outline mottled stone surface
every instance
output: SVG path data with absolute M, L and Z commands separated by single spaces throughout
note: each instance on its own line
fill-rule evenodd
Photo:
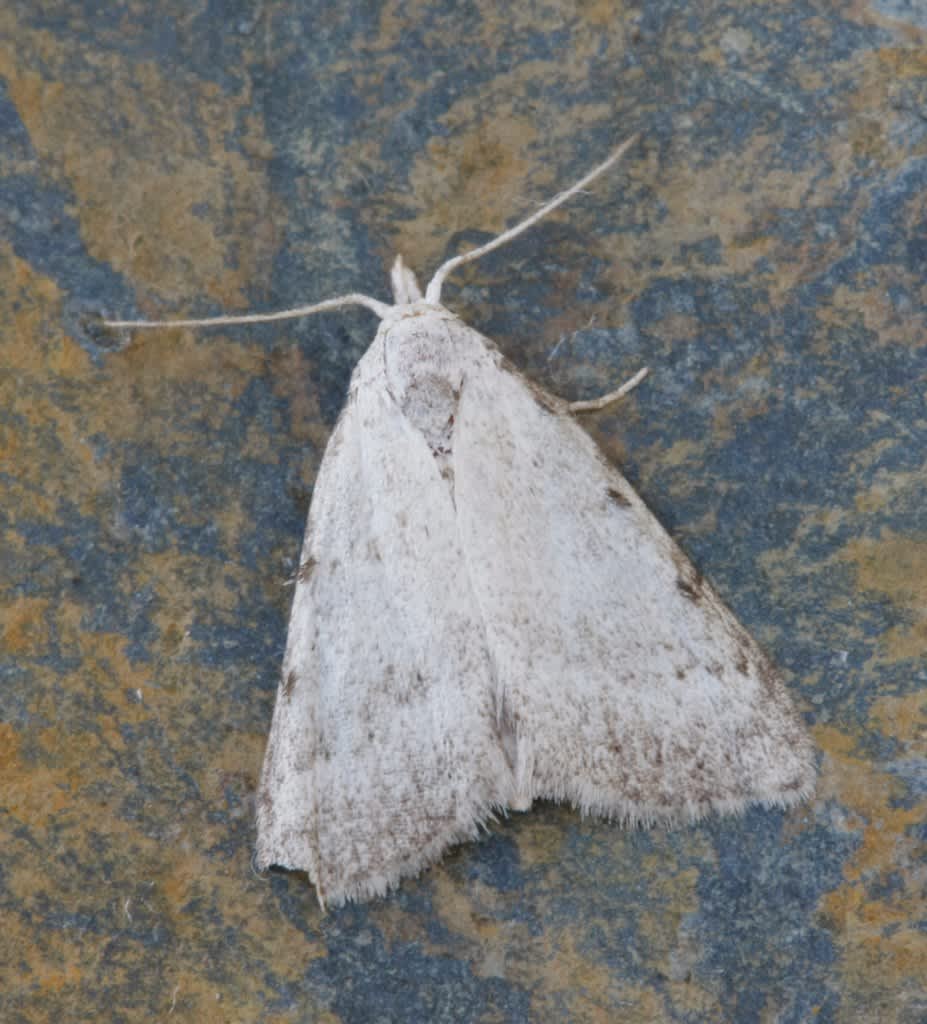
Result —
M 912 0 L 718 2 L 380 3 L 7 0 L 0 10 L 0 479 L 3 493 L 0 646 L 0 1017 L 3 1021 L 544 1022 L 919 1022 L 926 1018 L 927 663 L 927 13 Z M 817 800 L 791 814 L 760 811 L 675 832 L 626 832 L 551 805 L 512 817 L 385 901 L 321 916 L 304 876 L 252 872 L 253 800 L 284 641 L 292 576 L 315 472 L 354 364 L 374 333 L 374 317 L 356 309 L 282 327 L 150 334 L 110 345 L 83 326 L 86 310 L 162 317 L 290 306 L 357 287 L 387 297 L 386 266 L 397 250 L 420 272 L 496 231 L 593 164 L 632 128 L 644 138 L 623 166 L 530 235 L 452 278 L 444 299 L 537 381 L 569 398 L 589 397 L 648 363 L 653 377 L 624 405 L 586 424 L 783 669 L 822 753 Z

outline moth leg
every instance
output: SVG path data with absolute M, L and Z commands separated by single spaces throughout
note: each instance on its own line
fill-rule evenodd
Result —
M 602 410 L 625 396 L 647 376 L 649 369 L 644 367 L 617 389 L 606 394 L 596 399 L 584 401 L 577 401 L 568 404 L 568 411 L 575 414 Z

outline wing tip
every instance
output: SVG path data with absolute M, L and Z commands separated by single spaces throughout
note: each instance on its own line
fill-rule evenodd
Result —
M 384 897 L 398 887 L 404 880 L 417 877 L 443 857 L 451 847 L 478 839 L 483 832 L 488 832 L 488 825 L 506 813 L 506 805 L 494 802 L 474 805 L 453 826 L 435 833 L 428 842 L 399 857 L 392 864 L 380 865 L 376 871 L 358 869 L 349 875 L 339 871 L 348 858 L 330 858 L 335 868 L 322 869 L 308 848 L 296 851 L 259 832 L 255 864 L 261 870 L 274 866 L 290 870 L 306 872 L 316 892 L 323 910 L 341 907 L 348 903 L 361 903 Z

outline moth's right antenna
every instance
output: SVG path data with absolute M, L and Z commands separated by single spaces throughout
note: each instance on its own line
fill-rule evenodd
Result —
M 507 243 L 532 226 L 584 188 L 616 163 L 637 140 L 639 136 L 635 134 L 623 142 L 607 159 L 592 170 L 568 189 L 555 197 L 529 217 L 484 245 L 448 260 L 436 271 L 426 289 L 425 301 L 435 305 L 440 304 L 441 291 L 444 280 L 450 272 L 463 264 L 478 258 Z

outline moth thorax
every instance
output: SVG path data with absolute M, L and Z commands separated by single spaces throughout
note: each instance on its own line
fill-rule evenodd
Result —
M 457 385 L 439 373 L 424 370 L 408 380 L 400 401 L 404 415 L 422 434 L 435 456 L 449 455 L 451 451 L 455 418 L 460 392 Z

